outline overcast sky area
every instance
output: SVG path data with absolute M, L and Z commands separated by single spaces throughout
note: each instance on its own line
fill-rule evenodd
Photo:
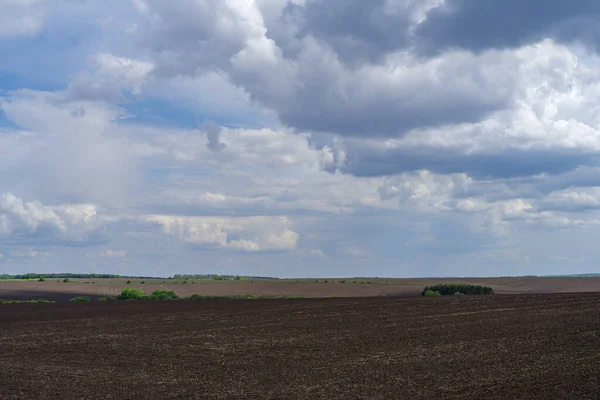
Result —
M 0 0 L 0 273 L 85 272 L 167 276 L 177 273 L 217 273 L 288 277 L 363 276 L 415 277 L 436 276 L 490 276 L 600 272 L 600 41 L 600 2 L 596 0 L 216 0 Z

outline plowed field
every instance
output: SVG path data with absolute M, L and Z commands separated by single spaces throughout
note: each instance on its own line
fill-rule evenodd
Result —
M 75 304 L 32 304 L 0 306 L 0 399 L 309 399 L 600 399 L 600 294 L 499 295 L 486 297 L 322 299 L 286 300 L 142 302 Z
M 474 284 L 492 287 L 497 294 L 600 292 L 600 278 L 560 277 L 518 278 L 433 278 L 385 279 L 366 284 L 370 279 L 339 278 L 314 280 L 276 280 L 268 282 L 222 281 L 191 281 L 185 284 L 175 280 L 146 280 L 146 284 L 139 284 L 139 280 L 134 279 L 131 285 L 126 285 L 127 279 L 73 279 L 70 284 L 53 281 L 40 282 L 32 281 L 0 281 L 0 299 L 23 299 L 42 298 L 55 301 L 66 301 L 75 296 L 89 296 L 95 299 L 102 297 L 119 295 L 124 287 L 132 287 L 150 293 L 155 290 L 171 290 L 177 292 L 179 296 L 184 297 L 196 294 L 219 296 L 246 295 L 279 296 L 303 296 L 321 298 L 330 296 L 339 297 L 417 297 L 425 286 L 442 283 Z M 86 281 L 97 282 L 92 284 Z

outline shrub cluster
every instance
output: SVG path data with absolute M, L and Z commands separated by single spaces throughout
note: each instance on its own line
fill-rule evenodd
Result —
M 431 296 L 436 295 L 435 292 L 440 293 L 437 295 L 455 295 L 459 294 L 468 295 L 490 295 L 494 293 L 492 288 L 484 286 L 467 284 L 439 284 L 425 287 L 421 293 L 422 296 Z M 429 293 L 432 292 L 433 294 Z
M 153 291 L 149 296 L 144 291 L 140 289 L 128 288 L 123 288 L 123 289 L 120 295 L 115 297 L 108 297 L 99 299 L 99 301 L 115 301 L 148 300 L 178 300 L 179 298 L 177 294 L 174 291 L 158 290 Z
M 54 303 L 54 301 L 50 301 L 43 299 L 34 299 L 32 300 L 0 300 L 0 304 L 17 304 L 36 303 Z
M 80 302 L 87 303 L 91 302 L 91 298 L 87 296 L 81 296 L 79 297 L 72 298 L 68 301 L 73 302 Z

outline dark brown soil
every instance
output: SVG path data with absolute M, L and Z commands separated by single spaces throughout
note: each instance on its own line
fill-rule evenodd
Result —
M 130 287 L 142 289 L 148 293 L 158 289 L 176 291 L 182 298 L 193 294 L 214 295 L 223 295 L 304 296 L 317 298 L 330 296 L 335 297 L 375 297 L 379 296 L 410 297 L 418 296 L 420 292 L 425 286 L 437 283 L 466 283 L 489 286 L 499 294 L 540 293 L 600 292 L 600 278 L 462 278 L 392 279 L 380 281 L 364 279 L 359 279 L 353 284 L 354 278 L 333 278 L 324 283 L 324 279 L 319 279 L 319 284 L 313 281 L 279 280 L 266 283 L 262 282 L 254 283 L 230 281 L 208 281 L 183 284 L 168 280 L 149 280 L 143 285 L 134 280 Z M 66 283 L 59 283 L 55 281 L 37 282 L 0 281 L 0 299 L 23 299 L 42 298 L 58 301 L 67 301 L 73 297 L 86 295 L 95 298 L 119 295 L 127 280 L 119 279 L 84 279 Z M 84 283 L 93 280 L 96 284 Z M 337 283 L 343 280 L 348 283 Z M 362 280 L 366 284 L 359 284 Z
M 472 297 L 464 296 L 407 299 L 391 298 L 223 301 L 134 302 L 78 304 L 32 304 L 0 306 L 0 399 L 316 399 L 598 399 L 600 390 L 600 294 L 568 294 Z

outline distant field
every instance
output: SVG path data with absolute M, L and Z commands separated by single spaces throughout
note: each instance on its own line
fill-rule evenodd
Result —
M 0 307 L 0 399 L 5 400 L 59 399 L 216 399 L 306 400 L 396 399 L 597 399 L 600 387 L 600 293 L 577 294 L 508 295 L 498 296 L 453 296 L 433 298 L 370 298 L 338 299 L 141 302 L 75 304 L 70 303 L 10 305 Z
M 142 280 L 131 280 L 131 285 L 127 285 L 127 279 L 71 279 L 71 283 L 63 283 L 62 280 L 50 279 L 45 282 L 29 281 L 0 281 L 0 299 L 21 299 L 42 298 L 58 301 L 65 301 L 77 296 L 89 296 L 95 299 L 101 297 L 118 295 L 125 286 L 142 289 L 148 293 L 158 289 L 176 291 L 181 297 L 197 294 L 217 296 L 221 295 L 304 296 L 316 298 L 331 297 L 388 297 L 392 296 L 403 297 L 418 296 L 424 286 L 439 283 L 467 283 L 492 287 L 499 294 L 594 292 L 600 292 L 600 277 L 533 277 L 529 278 L 434 278 L 396 279 L 348 278 L 288 279 L 261 281 L 245 281 L 189 280 L 184 285 L 182 281 L 163 279 L 146 280 L 141 284 Z

